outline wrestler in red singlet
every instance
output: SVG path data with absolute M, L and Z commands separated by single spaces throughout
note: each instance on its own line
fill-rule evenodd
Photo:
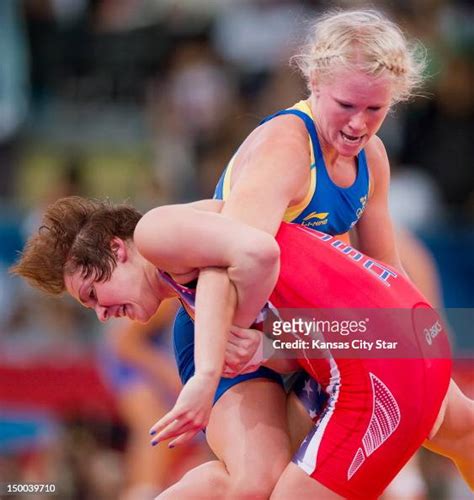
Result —
M 389 341 L 398 348 L 391 352 L 387 349 L 369 351 L 348 349 L 326 351 L 316 347 L 295 351 L 299 364 L 319 384 L 326 396 L 325 409 L 316 418 L 314 427 L 303 442 L 293 461 L 312 477 L 330 489 L 346 498 L 361 499 L 377 498 L 430 434 L 439 412 L 450 382 L 451 364 L 449 342 L 439 316 L 417 289 L 394 269 L 368 257 L 332 236 L 294 224 L 282 223 L 276 237 L 281 253 L 281 264 L 278 282 L 269 300 L 280 321 L 288 321 L 302 317 L 335 322 L 364 320 L 366 328 L 356 336 L 365 342 Z M 183 302 L 193 310 L 195 290 L 177 284 L 163 273 L 164 278 L 173 286 Z M 331 331 L 323 340 L 350 344 L 355 335 L 335 333 Z M 306 391 L 316 391 L 309 384 Z M 314 393 L 316 404 L 320 398 Z M 299 335 L 301 341 L 309 338 Z
M 386 339 L 398 343 L 400 359 L 386 350 L 349 358 L 334 351 L 324 356 L 312 349 L 301 350 L 298 363 L 320 383 L 328 398 L 325 407 L 295 456 L 293 461 L 319 482 L 346 498 L 377 498 L 429 435 L 438 414 L 449 385 L 451 366 L 449 342 L 438 315 L 412 284 L 391 267 L 369 258 L 331 236 L 295 225 L 283 223 L 276 237 L 281 249 L 281 273 L 276 287 L 270 298 L 270 303 L 288 319 L 293 313 L 287 307 L 311 309 L 318 318 L 344 319 L 362 309 L 373 309 L 367 330 L 362 337 L 367 340 Z M 326 340 L 350 341 L 352 337 L 332 335 L 326 335 Z

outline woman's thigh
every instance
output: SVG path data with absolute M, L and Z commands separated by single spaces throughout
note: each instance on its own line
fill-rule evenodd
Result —
M 286 409 L 286 396 L 282 387 L 277 383 L 264 379 L 252 379 L 232 387 L 220 398 L 213 408 L 210 420 L 206 430 L 206 434 L 209 445 L 218 458 L 223 461 L 230 475 L 238 480 L 247 480 L 251 482 L 261 480 L 270 481 L 274 484 L 291 459 Z

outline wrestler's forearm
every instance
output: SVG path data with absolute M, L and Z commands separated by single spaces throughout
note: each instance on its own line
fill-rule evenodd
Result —
M 198 282 L 195 325 L 196 331 L 195 341 L 196 373 L 205 373 L 209 376 L 214 377 L 221 373 L 224 353 L 231 321 L 233 325 L 247 327 L 254 321 L 258 313 L 271 292 L 277 277 L 279 267 L 278 262 L 274 259 L 269 260 L 267 264 L 258 259 L 249 261 L 241 260 L 235 264 L 232 270 L 220 268 L 206 268 L 201 270 Z M 235 281 L 230 280 L 231 275 Z
M 201 270 L 198 281 L 196 299 L 195 330 L 195 357 L 196 375 L 205 376 L 214 381 L 219 380 L 223 369 L 226 342 L 237 300 L 235 290 L 228 276 L 226 269 L 218 268 L 206 268 Z
M 235 265 L 228 269 L 218 268 L 206 268 L 201 270 L 198 282 L 195 326 L 196 330 L 195 343 L 196 373 L 201 373 L 215 380 L 222 373 L 226 343 L 231 324 L 246 327 L 253 323 L 258 313 L 270 294 L 278 275 L 279 267 L 278 260 L 275 255 L 264 260 L 260 256 L 257 260 L 245 256 L 235 261 Z
M 275 241 L 270 236 L 260 233 L 266 238 L 265 242 L 271 244 L 261 244 L 247 254 L 243 253 L 241 257 L 235 261 L 235 265 L 228 268 L 228 275 L 234 286 L 237 293 L 237 302 L 235 312 L 233 319 L 233 324 L 242 328 L 248 328 L 254 323 L 258 315 L 266 303 L 272 292 L 276 284 L 279 274 L 280 267 L 279 254 L 279 249 Z

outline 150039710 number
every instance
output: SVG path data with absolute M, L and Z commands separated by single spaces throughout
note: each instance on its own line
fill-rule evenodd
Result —
M 44 494 L 49 493 L 56 493 L 56 485 L 51 483 L 6 483 L 2 489 L 2 494 L 10 494 L 33 493 L 40 493 Z

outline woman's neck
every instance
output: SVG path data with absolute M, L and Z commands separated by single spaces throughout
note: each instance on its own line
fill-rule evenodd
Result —
M 150 263 L 147 263 L 147 270 L 145 274 L 146 278 L 149 283 L 152 290 L 158 296 L 161 301 L 167 298 L 172 298 L 178 296 L 176 292 L 172 287 L 162 276 L 160 270 Z

